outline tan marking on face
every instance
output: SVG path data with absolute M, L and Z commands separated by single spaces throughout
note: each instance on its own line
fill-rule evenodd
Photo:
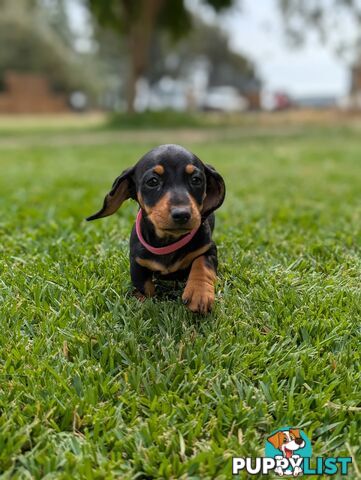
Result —
M 153 171 L 159 175 L 163 175 L 164 173 L 164 168 L 163 166 L 159 164 L 160 165 L 156 165 L 153 169 Z
M 140 207 L 148 213 L 147 210 L 147 209 L 145 205 L 140 191 L 138 191 L 137 194 L 138 204 L 139 202 Z
M 188 195 L 189 202 L 191 209 L 191 217 L 189 222 L 183 228 L 181 227 L 177 228 L 171 217 L 171 193 L 167 192 L 158 202 L 155 206 L 150 207 L 145 204 L 143 200 L 140 192 L 138 192 L 138 200 L 141 206 L 148 216 L 148 218 L 154 226 L 156 235 L 160 238 L 164 238 L 168 237 L 173 238 L 178 238 L 191 230 L 200 226 L 201 222 L 201 206 L 199 206 L 192 196 Z
M 193 229 L 194 228 L 198 228 L 200 226 L 201 222 L 201 213 L 203 205 L 199 205 L 191 195 L 189 195 L 189 198 L 191 206 L 191 217 L 193 221 L 194 225 Z
M 179 260 L 173 264 L 167 267 L 159 262 L 153 260 L 147 259 L 143 259 L 139 257 L 136 257 L 136 262 L 140 265 L 152 271 L 161 273 L 163 275 L 173 273 L 179 270 L 186 269 L 191 264 L 193 260 L 206 252 L 210 248 L 210 244 L 208 244 L 194 251 L 189 253 Z
M 201 223 L 201 210 L 202 206 L 199 206 L 195 200 L 191 195 L 188 195 L 188 199 L 191 210 L 191 216 L 186 225 L 177 227 L 177 226 L 173 221 L 171 217 L 171 201 L 169 200 L 164 204 L 160 204 L 160 202 L 153 208 L 149 217 L 155 227 L 156 233 L 159 238 L 163 238 L 168 237 L 176 239 L 194 229 L 199 227 Z
M 188 164 L 185 169 L 186 173 L 191 174 L 195 171 L 195 166 L 191 164 Z
M 177 228 L 177 225 L 173 221 L 171 217 L 171 195 L 168 191 L 158 202 L 157 204 L 152 207 L 143 206 L 148 215 L 148 218 L 152 223 L 155 229 L 156 235 L 160 238 L 164 238 L 168 237 L 177 238 L 185 234 L 189 231 L 200 226 L 201 218 L 199 208 L 193 198 L 189 196 L 189 200 L 191 208 L 191 218 L 187 225 Z
M 205 257 L 202 255 L 197 258 L 193 261 L 191 269 L 182 298 L 192 312 L 206 314 L 211 310 L 214 302 L 214 287 L 216 280 L 216 276 L 215 271 L 206 264 Z
M 167 235 L 164 229 L 170 228 L 172 224 L 170 216 L 170 193 L 168 192 L 159 200 L 157 204 L 152 207 L 148 207 L 146 211 L 149 219 L 152 223 L 155 229 L 156 234 L 160 239 Z

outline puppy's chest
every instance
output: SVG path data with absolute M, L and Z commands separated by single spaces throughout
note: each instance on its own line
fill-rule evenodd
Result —
M 193 251 L 188 253 L 181 257 L 173 261 L 172 260 L 163 262 L 155 258 L 149 259 L 145 259 L 138 256 L 136 258 L 136 262 L 140 265 L 152 271 L 157 272 L 163 275 L 167 275 L 187 268 L 190 266 L 194 259 L 205 253 L 210 248 L 210 244 L 207 244 Z

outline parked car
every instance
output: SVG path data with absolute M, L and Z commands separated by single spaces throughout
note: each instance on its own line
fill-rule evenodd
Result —
M 229 86 L 223 86 L 221 87 L 213 87 L 208 90 L 205 95 L 201 104 L 201 109 L 208 111 L 231 112 L 238 112 L 247 110 L 248 106 L 248 102 L 246 98 L 242 97 L 239 93 L 237 89 Z
M 286 110 L 294 106 L 293 102 L 290 96 L 286 92 L 278 91 L 275 92 L 271 91 L 263 91 L 261 103 L 264 110 L 271 111 L 281 111 Z

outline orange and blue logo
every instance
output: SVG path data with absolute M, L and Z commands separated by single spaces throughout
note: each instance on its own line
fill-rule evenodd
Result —
M 279 476 L 291 476 L 295 477 L 305 475 L 326 475 L 331 476 L 336 474 L 347 475 L 349 470 L 349 466 L 352 462 L 352 457 L 319 457 L 312 459 L 312 447 L 311 442 L 305 433 L 300 428 L 286 427 L 282 427 L 272 432 L 266 439 L 264 457 L 246 458 L 241 457 L 232 459 L 232 472 L 234 475 L 238 474 L 243 470 L 252 475 L 274 473 Z
M 303 431 L 297 428 L 282 428 L 273 432 L 267 439 L 265 447 L 265 457 L 278 460 L 278 467 L 275 468 L 275 473 L 281 476 L 288 475 L 298 476 L 303 474 L 303 462 L 305 458 L 311 458 L 312 454 L 312 448 L 311 443 Z

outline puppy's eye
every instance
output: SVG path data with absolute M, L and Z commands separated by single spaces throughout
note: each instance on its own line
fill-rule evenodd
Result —
M 198 176 L 193 176 L 191 179 L 191 184 L 195 186 L 198 186 L 202 184 L 203 182 L 202 178 Z
M 154 187 L 158 186 L 160 182 L 158 178 L 156 177 L 152 177 L 150 178 L 146 181 L 146 185 L 150 187 Z

